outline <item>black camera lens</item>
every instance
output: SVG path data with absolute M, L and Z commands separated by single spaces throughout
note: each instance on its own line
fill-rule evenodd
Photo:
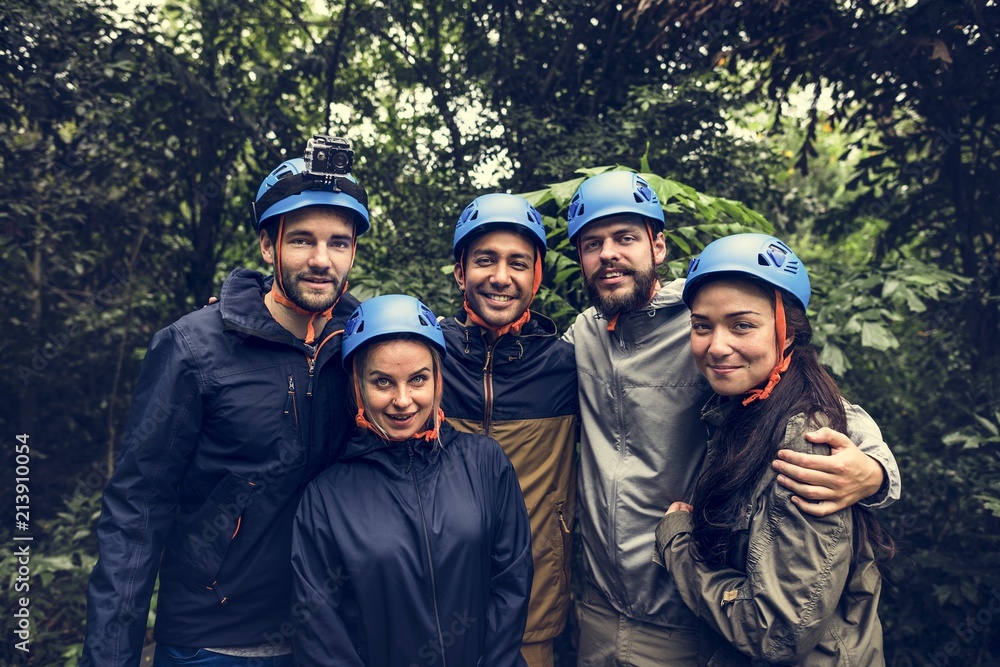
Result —
M 341 151 L 335 151 L 331 157 L 330 164 L 333 168 L 333 171 L 337 173 L 346 173 L 350 170 L 351 157 L 348 153 Z

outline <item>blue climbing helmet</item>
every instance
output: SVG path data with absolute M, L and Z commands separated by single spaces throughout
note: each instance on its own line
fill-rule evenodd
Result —
M 305 158 L 296 158 L 284 161 L 264 179 L 251 206 L 252 219 L 258 233 L 269 220 L 275 216 L 310 206 L 331 206 L 345 209 L 351 213 L 355 221 L 355 236 L 359 237 L 370 228 L 367 194 L 349 171 L 353 161 L 353 153 L 347 140 L 325 135 L 317 135 L 308 141 Z
M 685 304 L 690 308 L 696 291 L 711 275 L 734 274 L 750 276 L 771 285 L 785 290 L 795 297 L 803 308 L 807 308 L 811 295 L 810 281 L 805 267 L 795 253 L 781 240 L 771 235 L 756 233 L 741 233 L 717 239 L 704 248 L 701 254 L 691 260 L 682 295 Z
M 663 210 L 656 194 L 645 179 L 633 172 L 621 171 L 609 171 L 590 177 L 582 183 L 571 200 L 567 216 L 569 240 L 575 244 L 576 238 L 584 226 L 599 219 L 614 215 L 629 214 L 637 214 L 645 218 L 651 225 L 654 235 L 665 230 L 665 219 Z
M 453 242 L 453 251 L 456 262 L 460 260 L 462 252 L 473 238 L 498 229 L 509 229 L 526 235 L 534 244 L 543 258 L 546 250 L 546 232 L 540 213 L 526 200 L 520 196 L 503 193 L 494 193 L 477 197 L 464 209 L 456 224 Z
M 446 355 L 445 340 L 440 324 L 434 314 L 419 299 L 406 295 L 393 294 L 378 296 L 361 303 L 351 316 L 345 327 L 341 349 L 343 366 L 346 370 L 351 371 L 351 357 L 361 346 L 376 340 L 385 340 L 404 337 L 415 337 L 423 339 L 439 352 L 442 358 Z

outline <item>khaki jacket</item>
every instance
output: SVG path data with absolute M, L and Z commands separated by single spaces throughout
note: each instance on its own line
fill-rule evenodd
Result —
M 791 501 L 791 492 L 775 482 L 776 472 L 769 467 L 756 488 L 741 529 L 737 568 L 714 569 L 696 559 L 690 533 L 692 524 L 689 512 L 675 512 L 664 517 L 657 528 L 654 560 L 668 569 L 685 603 L 699 616 L 699 665 L 715 667 L 744 666 L 776 663 L 814 667 L 853 665 L 868 667 L 884 665 L 881 624 L 876 613 L 882 582 L 870 547 L 866 547 L 854 567 L 853 510 L 849 508 L 822 518 L 802 513 Z M 829 446 L 809 443 L 802 435 L 823 425 L 800 414 L 788 421 L 782 447 L 806 453 L 829 454 Z M 722 423 L 727 406 L 708 407 L 704 416 L 710 425 Z

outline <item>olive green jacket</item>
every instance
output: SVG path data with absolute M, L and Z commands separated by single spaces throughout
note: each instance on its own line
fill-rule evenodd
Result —
M 699 616 L 699 665 L 722 667 L 778 663 L 813 667 L 852 665 L 867 667 L 884 665 L 881 625 L 876 611 L 882 582 L 871 548 L 866 546 L 854 567 L 853 511 L 851 507 L 822 518 L 803 513 L 791 501 L 791 492 L 775 482 L 776 472 L 770 467 L 757 485 L 742 525 L 735 569 L 715 569 L 696 559 L 691 535 L 692 521 L 689 512 L 673 512 L 662 519 L 656 531 L 656 560 L 670 572 L 685 603 Z M 807 453 L 830 454 L 828 445 L 808 443 L 802 435 L 823 425 L 801 414 L 791 419 L 786 427 L 783 448 Z M 710 426 L 721 424 L 728 406 L 717 406 L 707 405 L 704 417 Z M 715 436 L 709 444 L 709 462 Z

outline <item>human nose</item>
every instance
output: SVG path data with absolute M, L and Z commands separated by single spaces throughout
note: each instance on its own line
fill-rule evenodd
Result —
M 324 244 L 316 244 L 308 259 L 308 263 L 311 268 L 321 269 L 328 268 L 333 265 L 332 264 L 329 251 Z
M 710 335 L 710 339 L 708 351 L 709 355 L 715 358 L 721 358 L 727 356 L 733 352 L 730 343 L 728 333 L 724 331 L 713 331 Z
M 393 405 L 399 409 L 403 409 L 407 407 L 413 402 L 408 389 L 405 385 L 398 388 L 396 395 L 393 400 Z
M 611 261 L 620 258 L 620 255 L 618 245 L 613 238 L 603 240 L 599 256 L 602 261 Z
M 511 275 L 508 266 L 503 262 L 498 262 L 495 266 L 494 270 L 491 276 L 491 281 L 495 284 L 503 286 L 510 284 L 511 280 Z

